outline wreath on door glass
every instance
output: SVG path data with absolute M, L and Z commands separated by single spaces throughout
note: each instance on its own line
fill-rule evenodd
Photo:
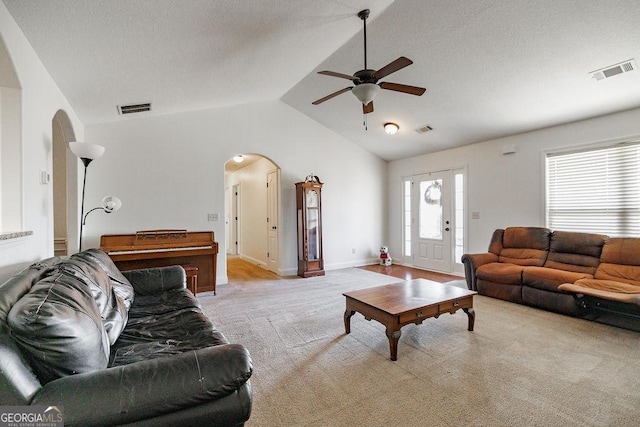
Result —
M 424 194 L 424 198 L 425 202 L 429 205 L 437 205 L 437 206 L 441 205 L 442 187 L 440 182 L 437 180 L 431 183 L 426 189 Z

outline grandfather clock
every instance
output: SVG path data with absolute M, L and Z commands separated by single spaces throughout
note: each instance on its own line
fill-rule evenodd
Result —
M 320 276 L 325 274 L 322 247 L 321 191 L 322 185 L 317 176 L 309 175 L 305 182 L 296 183 L 297 226 L 298 248 L 298 276 L 305 277 Z

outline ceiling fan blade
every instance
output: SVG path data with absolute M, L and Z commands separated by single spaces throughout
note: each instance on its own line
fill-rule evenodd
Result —
M 373 102 L 372 100 L 369 104 L 365 105 L 363 103 L 363 114 L 367 114 L 373 112 L 374 110 Z
M 349 91 L 353 88 L 351 86 L 337 91 L 317 100 L 311 103 L 314 105 L 317 105 L 328 100 L 345 92 Z
M 358 78 L 354 76 L 336 72 L 330 71 L 319 71 L 318 74 L 321 74 L 336 77 L 352 80 L 354 81 Z
M 412 86 L 394 83 L 387 82 L 383 82 L 378 85 L 383 89 L 390 90 L 420 96 L 427 90 L 421 87 Z
M 374 79 L 379 79 L 384 77 L 399 70 L 412 64 L 414 62 L 409 59 L 405 57 L 400 57 L 394 61 L 393 61 L 382 68 L 376 71 L 373 75 Z

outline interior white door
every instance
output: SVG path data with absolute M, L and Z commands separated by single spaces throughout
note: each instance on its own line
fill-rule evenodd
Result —
M 278 221 L 278 210 L 279 174 L 279 170 L 275 170 L 267 174 L 267 220 L 268 232 L 267 255 L 267 269 L 278 274 L 278 230 L 279 226 Z
M 413 266 L 445 272 L 451 272 L 452 254 L 452 240 L 451 207 L 452 203 L 451 190 L 451 171 L 443 171 L 414 176 L 412 183 L 412 207 L 413 225 L 412 229 L 413 255 Z

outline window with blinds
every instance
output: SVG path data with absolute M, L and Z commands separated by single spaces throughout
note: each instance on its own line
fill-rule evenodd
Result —
M 556 230 L 575 231 L 605 234 L 614 237 L 629 236 L 640 237 L 640 140 L 612 146 L 578 151 L 546 154 L 546 203 L 547 227 Z

